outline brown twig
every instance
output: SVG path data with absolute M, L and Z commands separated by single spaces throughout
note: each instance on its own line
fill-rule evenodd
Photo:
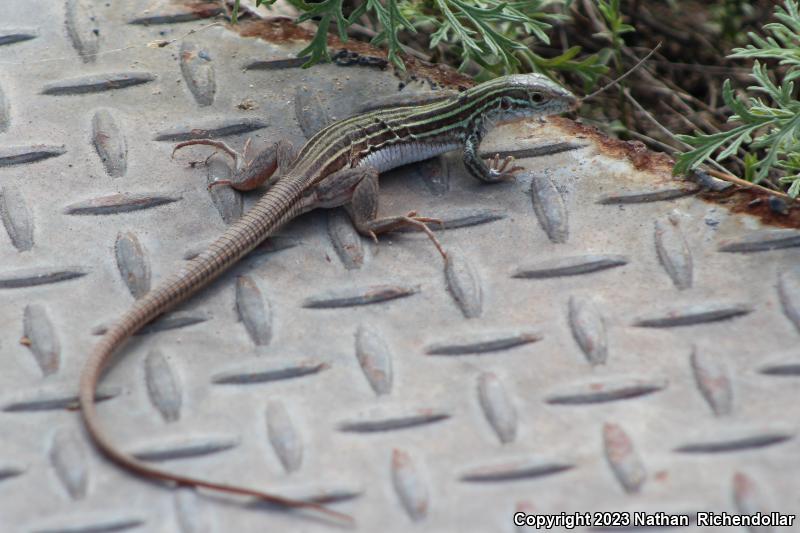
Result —
M 582 98 L 584 101 L 593 97 L 605 91 L 609 88 L 617 84 L 631 74 L 641 66 L 661 47 L 660 41 L 645 57 L 640 60 L 631 68 L 623 74 L 608 84 Z
M 719 179 L 733 183 L 742 187 L 759 190 L 774 196 L 780 197 L 788 200 L 792 202 L 796 202 L 800 201 L 798 198 L 793 198 L 787 194 L 780 191 L 776 191 L 743 179 L 726 172 L 723 172 L 711 169 L 707 169 L 706 172 L 711 175 Z

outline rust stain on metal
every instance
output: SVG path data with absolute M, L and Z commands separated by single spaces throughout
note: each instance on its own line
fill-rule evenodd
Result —
M 765 192 L 745 189 L 736 189 L 731 192 L 726 191 L 720 192 L 706 192 L 697 196 L 702 199 L 725 207 L 733 213 L 750 215 L 756 217 L 762 224 L 775 227 L 800 228 L 800 203 L 781 200 Z M 776 200 L 780 201 L 780 207 L 775 205 Z
M 607 155 L 618 158 L 624 157 L 628 159 L 635 168 L 640 171 L 647 171 L 667 176 L 672 180 L 672 169 L 674 162 L 667 154 L 655 152 L 648 149 L 644 143 L 637 141 L 625 141 L 609 137 L 594 127 L 585 125 L 563 117 L 552 117 L 547 120 L 570 135 L 580 139 L 591 139 L 599 149 Z
M 221 11 L 219 3 L 220 2 L 203 0 L 186 0 L 180 3 L 186 8 L 188 12 L 194 15 L 199 19 L 210 18 L 220 14 Z
M 753 216 L 766 226 L 794 228 L 800 228 L 800 204 L 771 195 L 763 191 L 736 187 L 721 192 L 709 191 L 696 195 L 701 199 L 724 207 L 734 214 L 745 214 Z M 627 158 L 636 170 L 651 172 L 670 181 L 676 181 L 672 176 L 673 159 L 666 154 L 652 151 L 639 141 L 624 141 L 609 137 L 596 128 L 579 123 L 565 117 L 551 117 L 547 120 L 566 133 L 577 138 L 590 140 L 603 154 L 616 158 Z
M 277 44 L 296 41 L 310 41 L 314 36 L 313 32 L 306 28 L 295 24 L 290 19 L 283 17 L 277 17 L 269 19 L 240 21 L 238 25 L 228 25 L 229 28 L 237 32 L 244 37 L 257 37 L 269 42 Z

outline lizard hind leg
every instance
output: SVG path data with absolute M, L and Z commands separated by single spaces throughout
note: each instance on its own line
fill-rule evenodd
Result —
M 377 235 L 406 228 L 422 231 L 426 234 L 445 260 L 447 255 L 441 244 L 428 226 L 429 223 L 442 223 L 439 219 L 418 216 L 414 211 L 402 216 L 378 217 L 379 197 L 378 171 L 372 167 L 344 168 L 323 179 L 317 186 L 314 192 L 315 196 L 311 204 L 315 207 L 334 207 L 343 205 L 348 213 L 355 227 L 359 233 L 370 237 L 377 242 Z
M 215 147 L 223 151 L 233 158 L 235 168 L 232 176 L 228 179 L 216 180 L 209 185 L 209 189 L 218 186 L 227 185 L 239 191 L 250 191 L 264 184 L 271 186 L 287 171 L 296 158 L 297 151 L 291 143 L 285 140 L 281 140 L 262 150 L 250 161 L 245 160 L 246 156 L 237 152 L 224 142 L 207 139 L 198 139 L 180 143 L 174 147 L 173 153 L 180 148 L 192 145 L 207 145 Z M 244 154 L 248 151 L 250 144 L 249 138 L 244 146 Z
M 258 152 L 252 160 L 239 167 L 230 179 L 224 180 L 219 180 L 214 184 L 226 184 L 240 191 L 251 191 L 263 185 L 271 187 L 280 177 L 286 173 L 296 158 L 297 151 L 289 141 L 281 140 Z

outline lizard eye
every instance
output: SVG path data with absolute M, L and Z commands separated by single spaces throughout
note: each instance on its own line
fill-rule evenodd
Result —
M 502 97 L 500 101 L 500 105 L 503 110 L 507 110 L 511 108 L 512 104 L 511 100 L 507 97 Z
M 537 103 L 541 103 L 544 99 L 544 98 L 543 94 L 536 92 L 532 93 L 531 94 L 531 98 L 532 102 Z

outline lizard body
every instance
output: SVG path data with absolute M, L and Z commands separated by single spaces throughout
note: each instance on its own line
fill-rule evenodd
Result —
M 333 123 L 309 139 L 296 156 L 287 148 L 282 151 L 277 144 L 274 154 L 259 154 L 250 165 L 242 169 L 237 154 L 221 142 L 205 140 L 182 142 L 175 149 L 192 144 L 206 144 L 220 147 L 233 156 L 238 166 L 232 182 L 235 188 L 250 190 L 265 182 L 271 186 L 250 210 L 232 225 L 203 252 L 136 302 L 105 334 L 90 353 L 81 375 L 79 395 L 82 415 L 88 432 L 95 444 L 107 457 L 135 474 L 187 486 L 203 487 L 224 492 L 251 495 L 282 506 L 318 508 L 333 515 L 343 516 L 313 503 L 294 500 L 264 492 L 179 475 L 156 468 L 118 449 L 99 424 L 94 399 L 100 378 L 113 353 L 132 335 L 146 324 L 177 305 L 208 284 L 288 221 L 305 212 L 318 207 L 345 206 L 357 229 L 370 236 L 404 226 L 412 226 L 427 232 L 444 256 L 444 252 L 424 223 L 434 220 L 413 216 L 377 218 L 378 173 L 462 147 L 466 169 L 479 179 L 493 183 L 511 178 L 514 170 L 505 171 L 508 160 L 499 168 L 488 167 L 477 155 L 478 145 L 486 132 L 497 122 L 528 117 L 537 117 L 567 111 L 577 104 L 576 97 L 541 75 L 530 74 L 501 77 L 446 98 L 437 97 L 429 103 L 378 109 Z

